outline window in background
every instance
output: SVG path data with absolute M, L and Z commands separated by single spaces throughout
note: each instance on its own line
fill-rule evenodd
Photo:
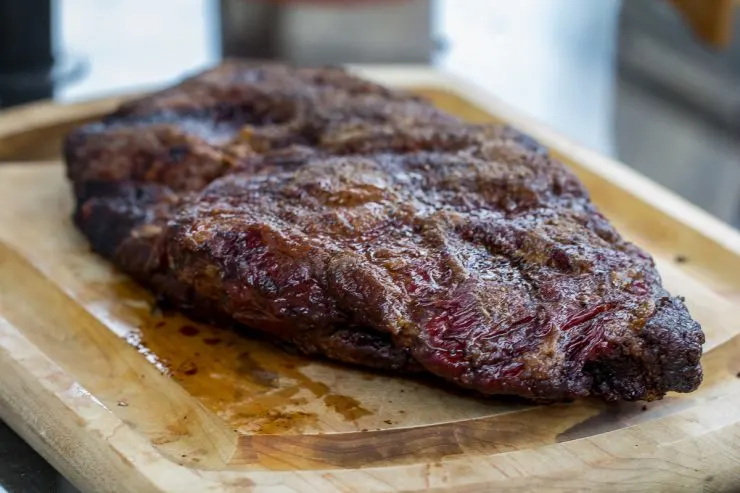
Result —
M 548 124 L 580 143 L 606 154 L 613 154 L 613 133 L 612 129 L 617 31 L 620 3 L 616 0 L 520 0 L 516 2 L 481 0 L 439 0 L 437 10 L 440 33 L 447 42 L 447 51 L 438 60 L 443 67 L 476 83 L 516 108 Z
M 90 70 L 83 79 L 69 86 L 57 89 L 56 98 L 65 101 L 90 98 L 96 95 L 167 84 L 179 78 L 186 72 L 214 63 L 218 58 L 216 2 L 200 0 L 61 0 L 55 4 L 57 51 L 79 55 L 86 59 Z

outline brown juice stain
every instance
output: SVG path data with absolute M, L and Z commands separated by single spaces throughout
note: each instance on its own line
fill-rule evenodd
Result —
M 324 397 L 324 403 L 329 407 L 341 415 L 346 419 L 351 421 L 355 421 L 364 416 L 368 416 L 372 414 L 371 412 L 361 406 L 360 402 L 351 397 L 342 395 L 331 394 Z
M 189 336 L 195 336 L 197 335 L 201 332 L 198 328 L 191 325 L 184 325 L 180 327 L 179 331 L 182 335 Z M 159 325 L 162 322 L 158 322 Z M 157 327 L 156 323 L 154 327 Z M 158 326 L 162 328 L 162 325 Z
M 198 373 L 198 367 L 194 362 L 190 361 L 186 361 L 177 368 L 177 369 L 172 372 L 175 377 L 182 375 L 189 376 L 194 375 Z
M 265 369 L 247 353 L 242 353 L 239 357 L 239 365 L 238 370 L 241 374 L 250 376 L 255 382 L 265 386 L 274 388 L 279 387 L 279 377 L 277 373 Z
M 303 429 L 311 427 L 316 428 L 318 425 L 318 416 L 314 413 L 309 413 L 301 411 L 293 412 L 273 412 L 268 415 L 265 423 L 261 424 L 255 432 L 259 434 L 288 434 L 298 429 Z
M 238 407 L 238 419 L 248 421 L 247 431 L 263 434 L 284 434 L 299 431 L 318 426 L 318 414 L 297 410 L 284 411 L 278 410 L 288 402 L 294 406 L 306 405 L 308 400 L 297 396 L 301 389 L 297 386 L 282 388 L 257 399 L 246 401 Z
M 155 352 L 161 354 L 166 352 L 173 368 L 182 358 L 189 358 L 181 367 L 185 376 L 179 381 L 192 394 L 202 400 L 205 405 L 240 431 L 248 433 L 294 433 L 318 430 L 318 415 L 304 409 L 309 402 L 306 392 L 316 398 L 328 393 L 328 386 L 310 379 L 297 370 L 308 362 L 299 357 L 285 353 L 264 342 L 247 339 L 223 329 L 199 325 L 200 337 L 178 337 L 170 332 L 176 329 L 180 317 L 176 315 L 166 315 L 175 319 L 159 329 L 163 333 L 153 334 L 148 346 Z M 180 345 L 175 348 L 171 344 L 179 339 Z M 197 367 L 198 371 L 195 375 L 191 369 Z M 210 343 L 214 339 L 220 340 L 217 344 Z

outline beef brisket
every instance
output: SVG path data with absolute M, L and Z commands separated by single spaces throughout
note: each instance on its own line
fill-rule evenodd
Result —
M 199 318 L 261 332 L 303 352 L 355 364 L 401 372 L 427 372 L 484 394 L 509 394 L 549 401 L 596 395 L 606 399 L 653 400 L 669 391 L 692 392 L 701 382 L 702 332 L 681 301 L 665 291 L 650 255 L 623 239 L 597 210 L 578 179 L 530 138 L 504 126 L 465 124 L 421 99 L 367 82 L 336 68 L 296 69 L 278 65 L 228 63 L 156 94 L 124 104 L 106 118 L 73 131 L 66 140 L 65 157 L 77 200 L 74 219 L 95 250 L 175 306 Z

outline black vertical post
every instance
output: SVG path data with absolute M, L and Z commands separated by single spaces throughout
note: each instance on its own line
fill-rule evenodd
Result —
M 8 106 L 51 97 L 53 90 L 51 72 L 54 62 L 52 39 L 51 0 L 0 0 L 0 106 Z

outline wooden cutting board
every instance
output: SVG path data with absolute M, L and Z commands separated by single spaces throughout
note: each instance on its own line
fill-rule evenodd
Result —
M 698 38 L 714 47 L 727 47 L 731 41 L 733 33 L 734 11 L 740 3 L 738 0 L 671 0 L 672 5 L 682 14 Z
M 740 326 L 734 315 L 740 295 L 740 234 L 622 165 L 586 151 L 461 82 L 426 69 L 400 68 L 363 68 L 364 75 L 426 95 L 447 110 L 473 121 L 506 120 L 541 140 L 579 174 L 602 209 L 625 234 L 655 255 L 669 290 L 686 297 L 689 307 L 706 330 L 705 382 L 695 394 L 667 396 L 662 402 L 607 404 L 590 400 L 545 407 L 498 399 L 477 399 L 430 381 L 387 376 L 289 355 L 267 344 L 157 310 L 151 296 L 92 253 L 69 220 L 72 201 L 56 147 L 63 132 L 72 125 L 111 110 L 118 99 L 66 106 L 44 103 L 0 114 L 0 155 L 7 159 L 45 158 L 47 162 L 19 162 L 0 165 L 0 416 L 81 489 L 96 492 L 307 491 L 505 491 L 535 488 L 547 491 L 730 491 L 740 488 Z

